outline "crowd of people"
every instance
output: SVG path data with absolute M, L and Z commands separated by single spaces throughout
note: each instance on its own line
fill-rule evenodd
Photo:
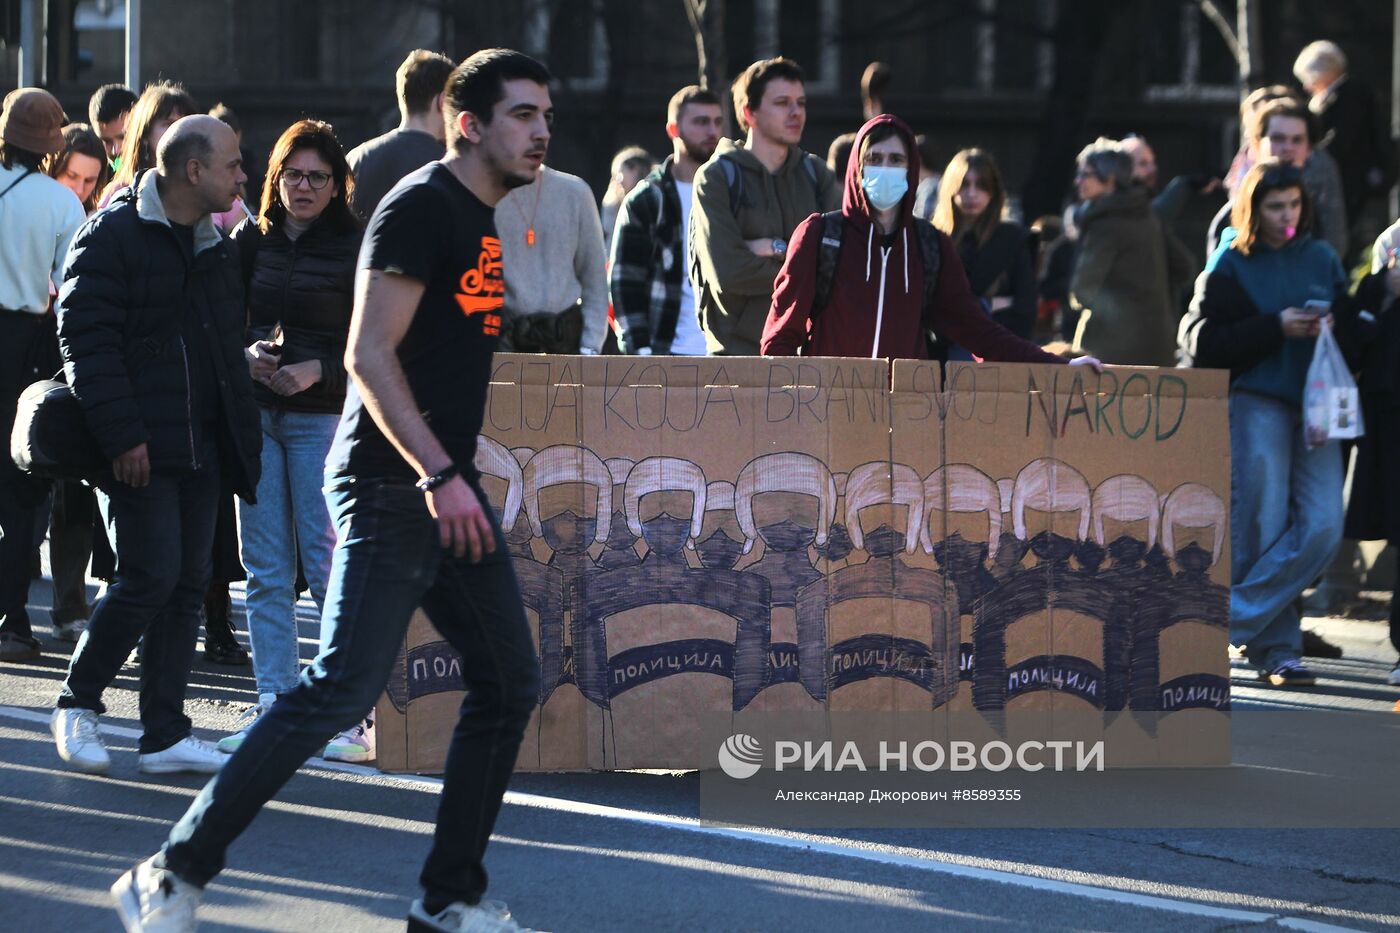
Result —
M 0 419 L 11 425 L 23 389 L 61 369 L 109 468 L 85 482 L 47 482 L 0 461 L 0 662 L 33 663 L 42 654 L 25 606 L 44 525 L 54 581 L 53 638 L 76 643 L 51 723 L 59 756 L 78 771 L 106 773 L 111 763 L 98 729 L 103 693 L 134 653 L 140 664 L 141 771 L 216 773 L 160 854 L 134 869 L 114 888 L 129 916 L 187 916 L 239 831 L 310 754 L 358 762 L 373 757 L 373 708 L 413 607 L 424 604 L 462 657 L 470 694 L 448 756 L 442 823 L 412 915 L 418 929 L 511 929 L 509 917 L 478 904 L 486 883 L 480 860 L 536 694 L 537 669 L 516 582 L 472 464 L 493 350 L 575 354 L 814 356 L 1214 367 L 1231 371 L 1231 641 L 1268 684 L 1307 685 L 1298 597 L 1331 562 L 1343 537 L 1400 539 L 1400 501 L 1387 480 L 1400 469 L 1399 223 L 1365 256 L 1357 222 L 1365 202 L 1394 178 L 1388 142 L 1373 138 L 1339 48 L 1315 42 L 1297 60 L 1301 92 L 1282 86 L 1257 89 L 1241 105 L 1241 149 L 1223 178 L 1181 176 L 1162 187 L 1148 140 L 1097 138 L 1079 154 L 1065 213 L 1022 224 L 995 153 L 968 146 L 937 171 L 928 138 L 877 106 L 822 159 L 801 149 L 808 103 L 802 67 L 783 57 L 753 62 L 732 84 L 737 138 L 728 137 L 723 99 L 699 85 L 676 90 L 663 116 L 671 150 L 660 164 L 635 145 L 616 154 L 601 207 L 583 179 L 546 165 L 553 112 L 545 66 L 510 50 L 481 51 L 462 63 L 417 49 L 396 72 L 401 125 L 348 151 L 327 122 L 302 118 L 281 132 L 256 185 L 237 116 L 223 104 L 206 113 L 178 82 L 98 89 L 85 124 L 70 122 L 48 91 L 25 87 L 6 96 L 0 119 Z M 1360 444 L 1349 512 L 1343 504 L 1344 456 L 1338 444 L 1310 445 L 1302 433 L 1302 395 L 1313 344 L 1329 327 L 1360 378 L 1369 432 Z M 228 582 L 244 581 L 256 698 L 235 733 L 212 745 L 195 737 L 183 704 L 201 626 L 210 661 L 250 664 L 230 625 Z M 1230 198 L 1211 226 L 1204 271 L 1173 232 L 1185 204 L 1222 186 Z M 296 603 L 307 589 L 322 619 L 316 661 L 300 665 Z M 1342 260 L 1370 260 L 1369 274 L 1353 289 Z M 84 584 L 90 563 L 106 592 L 89 608 Z M 1400 618 L 1392 601 L 1391 640 L 1400 650 Z

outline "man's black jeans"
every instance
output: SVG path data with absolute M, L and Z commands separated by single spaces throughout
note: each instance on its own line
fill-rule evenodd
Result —
M 191 723 L 183 707 L 200 624 L 200 612 L 211 572 L 214 531 L 221 485 L 217 455 L 211 451 L 200 470 L 182 475 L 153 472 L 148 486 L 137 489 L 110 478 L 99 484 L 99 502 L 116 554 L 116 576 L 90 617 L 88 628 L 76 647 L 57 705 L 104 711 L 101 697 L 139 641 L 143 644 L 139 706 L 143 731 L 138 751 L 145 755 L 169 748 L 191 734 Z
M 462 657 L 462 672 L 467 690 L 449 748 L 433 846 L 420 879 L 430 901 L 478 903 L 488 884 L 483 858 L 526 727 L 537 702 L 539 667 L 512 563 L 493 510 L 485 507 L 498 545 L 475 565 L 444 550 L 423 494 L 411 485 L 330 477 L 327 498 L 338 536 L 323 614 L 323 651 L 302 674 L 299 685 L 257 720 L 237 752 L 203 790 L 173 830 L 158 862 L 185 880 L 203 886 L 223 868 L 226 849 L 291 776 L 337 732 L 361 720 L 384 690 L 414 610 L 421 605 L 438 631 Z

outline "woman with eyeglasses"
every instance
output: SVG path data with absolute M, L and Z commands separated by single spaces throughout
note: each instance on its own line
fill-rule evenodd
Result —
M 258 218 L 241 223 L 231 237 L 240 254 L 247 289 L 249 346 L 245 349 L 263 425 L 262 471 L 254 506 L 239 500 L 240 553 L 247 572 L 247 615 L 259 701 L 245 715 L 241 730 L 218 742 L 222 751 L 236 751 L 248 729 L 281 695 L 294 689 L 299 673 L 298 632 L 295 613 L 298 558 L 318 610 L 323 606 L 335 535 L 322 493 L 324 465 L 345 399 L 346 374 L 343 362 L 352 312 L 355 265 L 363 230 L 348 204 L 354 182 L 340 143 L 327 123 L 302 119 L 283 132 L 270 154 Z M 337 737 L 328 750 L 342 760 L 367 760 L 367 744 L 361 734 Z
M 1301 662 L 1302 637 L 1296 597 L 1323 571 L 1337 550 L 1343 531 L 1343 462 L 1336 440 L 1315 447 L 1307 442 L 1302 421 L 1304 389 L 1318 334 L 1329 323 L 1344 353 L 1355 351 L 1356 306 L 1347 298 L 1347 277 L 1333 247 L 1313 235 L 1313 205 L 1300 170 L 1276 159 L 1256 163 L 1245 175 L 1234 202 L 1232 221 L 1198 282 L 1191 310 L 1181 327 L 1183 357 L 1191 366 L 1229 369 L 1231 382 L 1228 400 L 1232 474 L 1230 636 L 1263 681 L 1285 687 L 1312 685 L 1315 677 Z
M 1169 245 L 1164 228 L 1152 210 L 1148 193 L 1132 181 L 1132 157 L 1118 141 L 1101 138 L 1082 150 L 1078 157 L 1075 184 L 1082 205 L 1075 222 L 1080 234 L 1070 286 L 1071 305 L 1081 310 L 1074 340 L 1075 351 L 1092 353 L 1104 362 L 1121 365 L 1175 366 L 1176 323 L 1179 316 L 1172 304 Z

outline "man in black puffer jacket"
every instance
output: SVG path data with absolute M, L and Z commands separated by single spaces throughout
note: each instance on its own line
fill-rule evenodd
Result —
M 193 737 L 182 707 L 197 637 L 200 607 L 210 578 L 212 543 L 222 476 L 244 498 L 251 498 L 257 486 L 261 437 L 243 345 L 243 291 L 237 254 L 215 229 L 210 214 L 228 210 L 244 177 L 235 134 L 214 118 L 194 115 L 177 121 L 160 141 L 157 167 L 81 228 L 69 253 L 58 304 L 59 340 L 68 381 L 102 450 L 112 461 L 112 473 L 97 483 L 117 559 L 116 578 L 91 617 L 88 634 L 76 650 L 51 723 L 60 756 L 78 770 L 101 774 L 111 763 L 96 730 L 102 694 L 144 634 L 141 704 L 140 770 L 147 773 L 215 772 L 224 760 L 215 748 Z

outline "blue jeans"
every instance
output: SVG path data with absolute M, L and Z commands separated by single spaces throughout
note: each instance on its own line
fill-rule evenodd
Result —
M 211 443 L 203 469 L 182 476 L 153 472 L 148 486 L 137 489 L 109 478 L 99 484 L 99 503 L 116 555 L 115 579 L 92 612 L 87 630 L 76 645 L 56 706 L 105 712 L 101 697 L 139 641 L 143 643 L 139 708 L 143 732 L 138 748 L 143 755 L 163 750 L 191 735 L 191 721 L 182 710 L 200 626 L 200 612 L 211 575 L 214 532 L 221 487 L 220 470 Z
M 363 719 L 385 687 L 414 609 L 421 605 L 447 642 L 461 654 L 466 693 L 450 743 L 434 842 L 420 879 L 429 899 L 477 903 L 487 887 L 484 853 L 537 696 L 539 667 L 511 559 L 492 509 L 486 508 L 498 546 L 475 565 L 444 550 L 422 494 L 410 484 L 328 477 L 327 497 L 338 534 L 322 626 L 329 629 L 326 646 L 302 675 L 298 686 L 259 718 L 240 747 L 175 826 L 157 862 L 187 881 L 205 886 L 224 866 L 226 849 L 308 757 L 320 750 L 334 734 Z
M 238 500 L 240 555 L 248 574 L 246 609 L 258 693 L 284 695 L 296 686 L 299 669 L 298 635 L 295 613 L 298 555 L 317 610 L 323 610 L 335 536 L 322 488 L 325 462 L 339 419 L 339 415 L 262 409 L 262 467 L 255 505 Z M 321 649 L 327 644 L 323 627 Z
M 1232 576 L 1230 643 L 1244 646 L 1249 663 L 1264 669 L 1301 656 L 1301 620 L 1294 602 L 1328 565 L 1341 542 L 1343 519 L 1343 463 L 1335 441 L 1312 451 L 1305 448 L 1300 409 L 1279 399 L 1239 390 L 1229 395 L 1232 489 L 1231 518 Z

